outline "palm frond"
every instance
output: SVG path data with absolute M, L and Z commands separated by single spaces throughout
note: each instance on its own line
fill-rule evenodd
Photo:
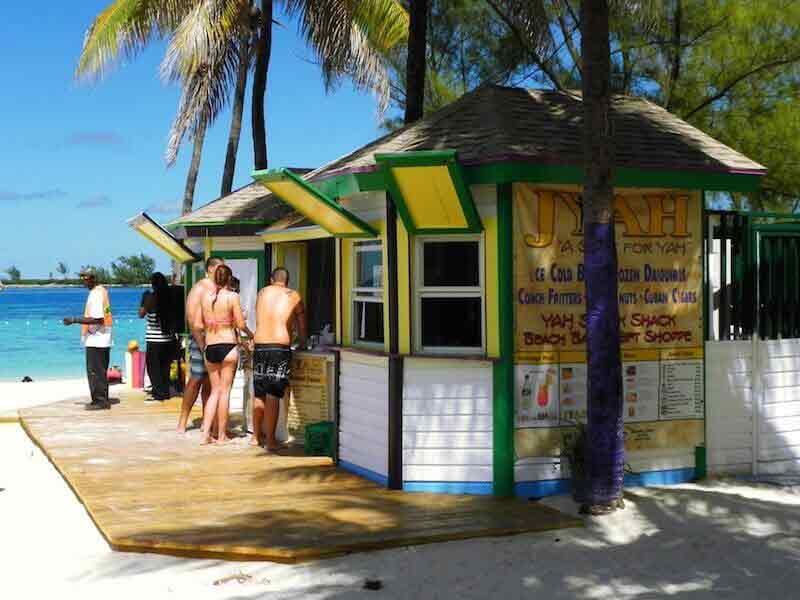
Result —
M 115 0 L 97 16 L 85 33 L 83 45 L 75 75 L 79 79 L 98 79 L 103 77 L 122 59 L 131 59 L 138 55 L 151 40 L 169 36 L 188 12 L 193 8 L 198 0 Z
M 227 45 L 238 41 L 248 31 L 249 5 L 248 0 L 195 0 L 195 6 L 185 16 L 175 30 L 160 67 L 161 76 L 164 81 L 171 82 L 186 80 L 202 65 L 213 65 L 224 59 L 228 51 Z
M 165 154 L 165 160 L 168 166 L 172 166 L 177 158 L 180 147 L 187 133 L 192 136 L 201 122 L 211 125 L 227 104 L 235 84 L 240 57 L 239 48 L 236 43 L 230 42 L 225 45 L 224 52 L 220 51 L 215 52 L 216 62 L 196 64 L 193 72 L 182 78 L 182 91 L 177 113 L 172 124 Z
M 404 41 L 408 38 L 409 17 L 407 12 L 401 3 L 395 0 L 363 0 L 354 3 L 354 20 L 358 27 L 364 31 L 372 47 L 383 53 L 388 52 L 399 43 Z
M 298 17 L 301 32 L 319 60 L 326 89 L 330 90 L 344 76 L 350 77 L 357 88 L 374 91 L 378 97 L 379 108 L 381 112 L 389 105 L 389 77 L 387 69 L 386 55 L 391 48 L 407 37 L 408 25 L 408 15 L 398 0 L 286 0 L 286 10 L 288 14 Z
M 160 68 L 162 79 L 168 82 L 178 82 L 183 87 L 177 113 L 172 125 L 165 155 L 166 165 L 171 166 L 176 160 L 181 144 L 187 133 L 193 135 L 202 120 L 209 127 L 225 107 L 235 84 L 241 54 L 239 48 L 249 34 L 249 3 L 245 0 L 200 0 L 179 24 L 170 42 Z

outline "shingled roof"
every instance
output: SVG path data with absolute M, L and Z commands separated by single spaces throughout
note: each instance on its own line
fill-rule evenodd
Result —
M 304 179 L 312 181 L 349 173 L 363 173 L 377 170 L 374 154 L 430 150 L 455 150 L 460 163 L 466 166 L 511 161 L 518 161 L 541 165 L 582 166 L 582 100 L 579 93 L 492 86 L 485 86 L 463 96 L 458 100 L 414 123 L 391 133 L 347 155 L 304 175 Z M 734 174 L 764 175 L 766 168 L 721 143 L 657 105 L 642 98 L 616 95 L 612 101 L 611 115 L 615 138 L 615 166 L 654 170 L 699 171 Z M 291 209 L 275 198 L 260 183 L 253 183 L 208 204 L 170 224 L 174 226 L 190 223 L 209 223 L 246 221 L 270 224 L 292 213 Z
M 334 174 L 365 172 L 376 170 L 375 153 L 452 149 L 457 151 L 459 162 L 466 166 L 514 160 L 546 165 L 580 166 L 582 162 L 582 100 L 579 93 L 492 86 L 485 86 L 465 95 L 455 102 L 415 123 L 392 133 L 308 175 L 310 179 L 323 179 Z M 648 169 L 697 170 L 741 174 L 763 175 L 766 169 L 660 107 L 642 98 L 615 96 L 612 102 L 611 116 L 614 129 L 617 167 Z
M 259 183 L 252 183 L 219 198 L 169 223 L 168 228 L 188 224 L 212 224 L 225 222 L 250 221 L 269 223 L 281 218 L 290 213 L 292 209 L 276 198 Z

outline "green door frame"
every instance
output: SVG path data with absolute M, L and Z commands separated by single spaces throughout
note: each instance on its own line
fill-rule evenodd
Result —
M 267 276 L 266 253 L 264 249 L 248 251 L 212 251 L 210 256 L 221 258 L 225 260 L 242 259 L 253 259 L 257 260 L 258 286 L 259 291 L 265 285 Z

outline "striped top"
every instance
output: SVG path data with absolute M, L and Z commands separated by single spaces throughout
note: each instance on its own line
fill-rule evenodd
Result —
M 147 322 L 146 329 L 146 341 L 152 343 L 157 343 L 172 342 L 175 340 L 175 336 L 164 333 L 161 328 L 157 313 L 153 312 L 147 312 L 146 317 Z

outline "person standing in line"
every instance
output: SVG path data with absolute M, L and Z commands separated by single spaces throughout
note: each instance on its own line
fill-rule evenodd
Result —
M 266 450 L 274 452 L 280 448 L 275 436 L 281 401 L 289 384 L 292 354 L 290 330 L 296 330 L 298 345 L 304 346 L 306 338 L 306 321 L 303 302 L 299 293 L 288 288 L 289 272 L 282 266 L 272 271 L 270 284 L 259 291 L 256 307 L 257 322 L 253 360 L 254 377 L 253 436 L 250 441 L 251 445 L 262 445 L 261 433 L 266 433 Z
M 152 386 L 152 401 L 161 402 L 170 399 L 170 367 L 175 357 L 176 344 L 175 329 L 175 311 L 172 304 L 172 294 L 166 278 L 161 272 L 155 272 L 151 278 L 152 291 L 145 292 L 139 311 L 139 317 L 147 319 L 146 330 L 146 358 L 147 368 Z
M 210 444 L 213 436 L 212 426 L 216 422 L 218 435 L 215 442 L 221 444 L 229 441 L 227 430 L 230 391 L 239 361 L 237 330 L 242 331 L 249 337 L 253 337 L 244 320 L 238 293 L 232 292 L 229 288 L 232 271 L 227 265 L 220 265 L 214 273 L 215 291 L 202 298 L 200 309 L 195 315 L 195 320 L 192 326 L 193 335 L 198 345 L 203 348 L 211 386 L 211 393 L 204 412 L 201 444 Z
M 82 341 L 85 347 L 87 376 L 92 401 L 85 406 L 85 410 L 102 410 L 110 408 L 107 372 L 110 359 L 110 348 L 112 344 L 112 316 L 109 295 L 105 287 L 98 285 L 95 271 L 90 268 L 84 268 L 79 275 L 85 286 L 90 290 L 85 306 L 83 317 L 65 317 L 62 322 L 66 326 L 80 323 Z
M 190 367 L 190 378 L 184 389 L 183 399 L 177 429 L 178 433 L 185 433 L 189 416 L 199 394 L 202 393 L 202 400 L 204 411 L 211 391 L 209 380 L 202 349 L 197 343 L 196 338 L 192 335 L 189 341 Z M 206 260 L 206 276 L 193 285 L 187 296 L 185 314 L 190 330 L 195 322 L 200 308 L 202 298 L 209 294 L 214 293 L 216 289 L 213 279 L 216 269 L 224 263 L 223 259 L 216 257 L 211 257 Z

